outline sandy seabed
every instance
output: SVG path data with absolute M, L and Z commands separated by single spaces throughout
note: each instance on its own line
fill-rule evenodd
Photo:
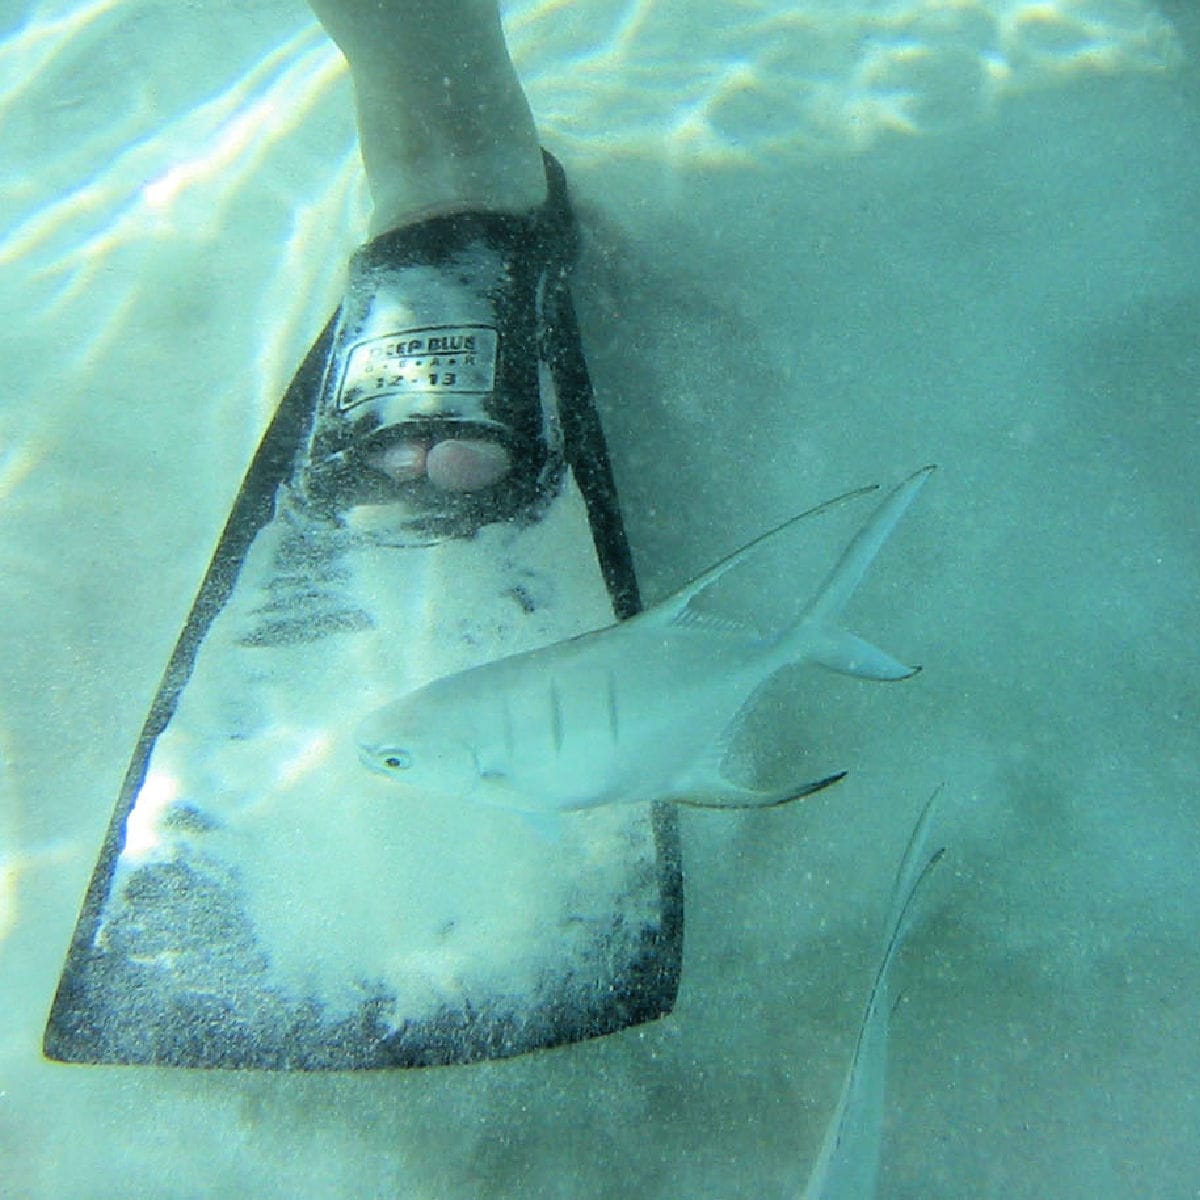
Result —
M 670 1019 L 587 1044 L 471 1068 L 322 1077 L 63 1067 L 40 1060 L 41 1025 L 130 748 L 248 457 L 290 372 L 336 302 L 344 262 L 366 227 L 348 91 L 338 58 L 298 4 L 207 6 L 101 2 L 0 9 L 0 334 L 5 376 L 0 411 L 0 1195 L 17 1200 L 207 1197 L 778 1197 L 799 1195 L 838 1090 L 874 965 L 882 909 L 912 821 L 932 789 L 944 783 L 937 835 L 948 851 L 898 968 L 882 1197 L 1194 1197 L 1197 1177 L 1197 854 L 1200 397 L 1200 27 L 1190 5 L 1144 2 L 690 4 L 517 4 L 507 11 L 513 52 L 548 142 L 566 163 L 589 234 L 579 290 L 586 340 L 645 591 L 651 600 L 789 513 L 863 482 L 893 482 L 927 461 L 941 467 L 854 603 L 854 628 L 925 670 L 892 688 L 839 680 L 806 705 L 806 677 L 783 684 L 760 737 L 783 773 L 795 741 L 852 771 L 841 787 L 778 813 L 683 815 L 688 941 L 681 1001 Z M 780 620 L 806 597 L 800 565 L 746 584 L 741 602 Z

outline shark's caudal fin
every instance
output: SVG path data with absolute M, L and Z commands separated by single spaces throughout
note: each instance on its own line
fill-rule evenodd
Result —
M 931 464 L 917 471 L 889 494 L 853 539 L 797 623 L 779 638 L 780 655 L 788 661 L 811 661 L 843 674 L 874 680 L 895 680 L 908 678 L 920 669 L 903 664 L 882 650 L 838 625 L 845 607 L 873 561 L 934 469 Z
M 789 659 L 806 658 L 837 670 L 870 678 L 889 679 L 904 678 L 916 672 L 876 648 L 833 625 L 873 560 L 935 467 L 931 464 L 916 472 L 892 491 L 849 545 L 836 567 L 822 585 L 798 625 L 787 631 L 780 643 L 789 644 L 795 634 L 808 641 L 819 632 L 823 653 L 819 656 L 810 649 L 788 654 Z M 803 521 L 818 517 L 834 508 L 878 490 L 875 484 L 842 494 L 786 520 L 747 543 L 633 620 L 732 631 L 746 628 L 739 622 L 696 612 L 690 604 L 731 571 L 742 565 L 752 554 Z

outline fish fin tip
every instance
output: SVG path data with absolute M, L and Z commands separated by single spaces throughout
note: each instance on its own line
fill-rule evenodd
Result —
M 883 957 L 884 970 L 905 939 L 914 917 L 915 902 L 927 879 L 946 854 L 946 846 L 940 846 L 931 851 L 927 850 L 930 829 L 937 804 L 945 785 L 940 783 L 933 791 L 920 812 L 910 835 L 895 876 L 886 925 L 887 935 Z
M 728 572 L 738 566 L 757 549 L 767 542 L 805 520 L 819 516 L 834 508 L 879 490 L 878 483 L 851 490 L 810 508 L 779 523 L 738 548 L 653 607 L 638 615 L 637 620 L 661 621 L 666 624 L 675 623 L 689 608 L 691 601 L 706 591 Z
M 926 466 L 915 472 L 890 491 L 852 540 L 808 607 L 804 619 L 819 627 L 832 627 L 836 618 L 843 610 L 876 557 L 933 471 L 933 466 Z
M 836 673 L 868 680 L 890 682 L 909 679 L 921 671 L 921 667 L 906 665 L 883 650 L 862 638 L 843 629 L 835 629 L 824 634 L 807 656 L 811 661 Z
M 730 783 L 723 783 L 719 789 L 687 793 L 672 798 L 675 803 L 684 807 L 712 810 L 756 810 L 778 808 L 806 798 L 839 782 L 849 773 L 843 770 L 797 787 L 793 785 L 784 789 L 764 790 L 743 787 Z

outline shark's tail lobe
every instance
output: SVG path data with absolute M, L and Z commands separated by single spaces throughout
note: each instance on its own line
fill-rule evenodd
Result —
M 780 640 L 780 649 L 791 662 L 797 659 L 815 662 L 833 671 L 865 679 L 889 681 L 909 678 L 921 668 L 903 664 L 886 652 L 845 629 L 839 624 L 844 609 L 876 556 L 934 469 L 931 465 L 920 469 L 890 492 L 851 542 L 799 620 Z

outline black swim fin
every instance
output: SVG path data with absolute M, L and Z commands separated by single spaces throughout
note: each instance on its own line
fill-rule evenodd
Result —
M 500 519 L 462 509 L 438 513 L 420 529 L 420 499 L 377 497 L 347 509 L 345 448 L 322 438 L 321 424 L 342 399 L 346 355 L 371 340 L 347 318 L 355 298 L 329 323 L 300 367 L 254 457 L 137 743 L 75 932 L 45 1034 L 45 1055 L 64 1062 L 310 1070 L 437 1065 L 503 1057 L 615 1031 L 671 1011 L 678 985 L 682 939 L 682 886 L 674 812 L 666 805 L 584 815 L 549 846 L 513 815 L 437 801 L 402 806 L 388 783 L 359 764 L 352 735 L 361 715 L 417 681 L 627 617 L 638 609 L 637 588 L 564 273 L 546 288 L 551 306 L 537 352 L 561 427 L 549 422 L 534 489 Z M 439 346 L 463 349 L 478 321 L 460 316 Z M 438 406 L 403 419 L 459 419 L 443 395 Z M 395 404 L 426 404 L 430 395 L 400 382 Z M 461 419 L 486 424 L 489 413 L 478 407 Z M 375 339 L 385 359 L 399 344 Z

